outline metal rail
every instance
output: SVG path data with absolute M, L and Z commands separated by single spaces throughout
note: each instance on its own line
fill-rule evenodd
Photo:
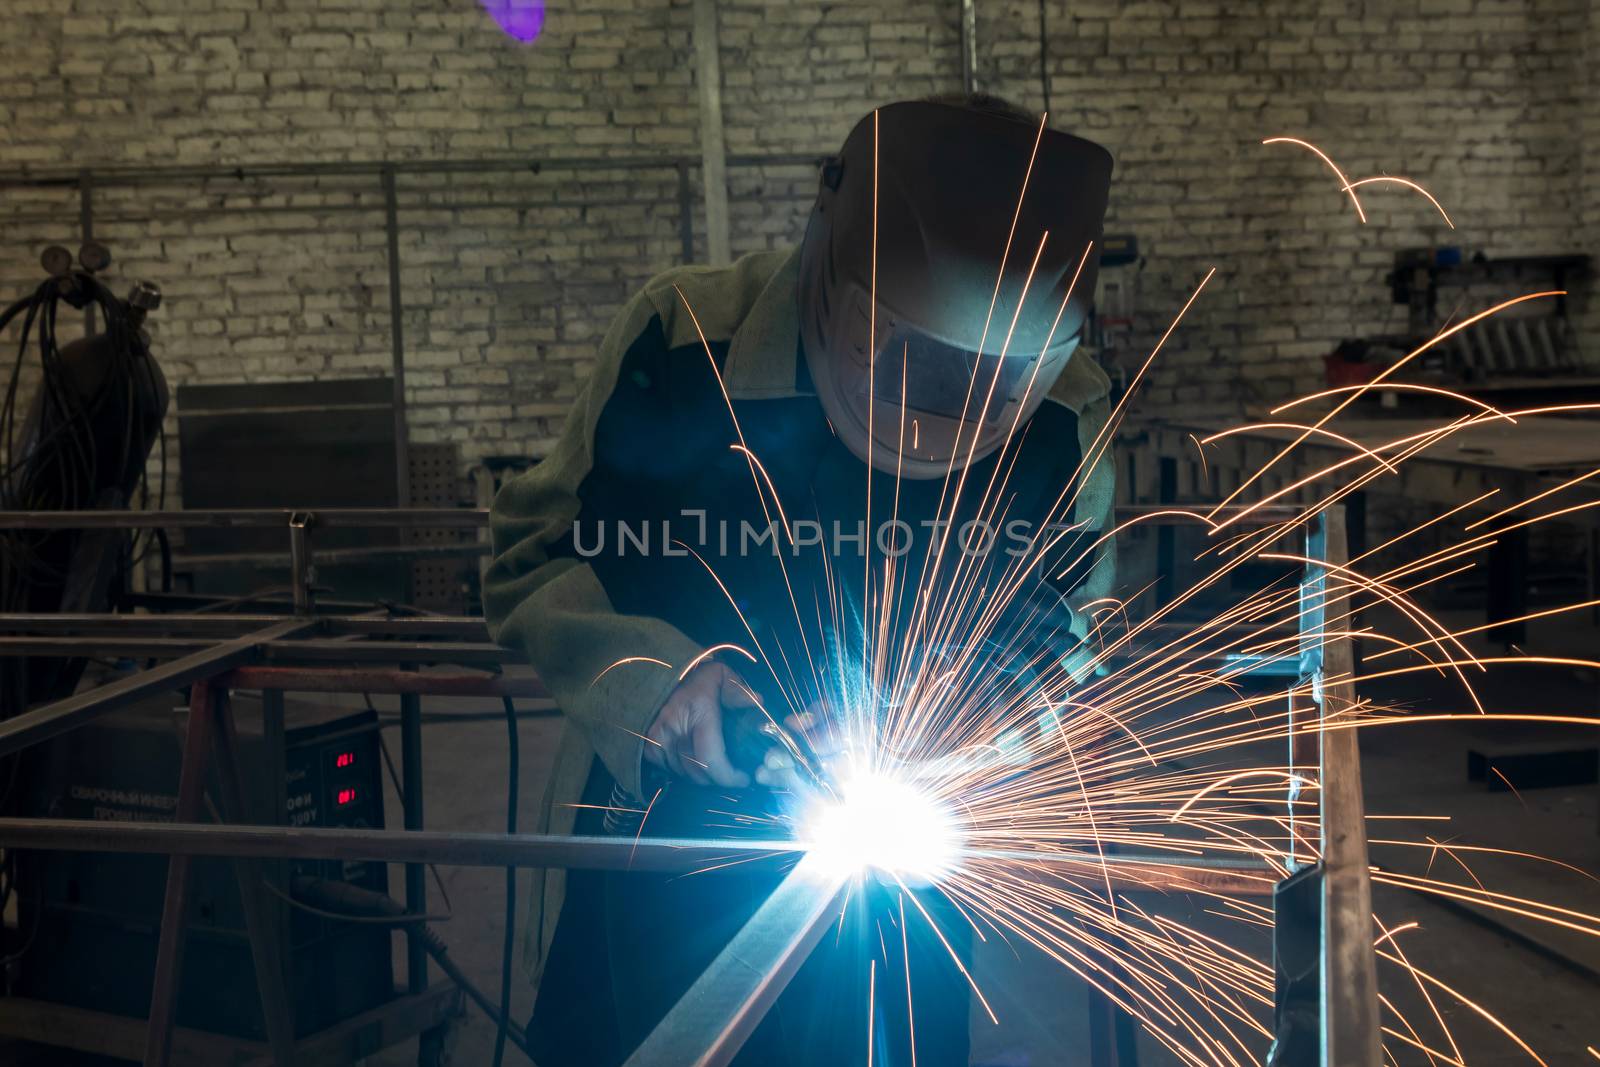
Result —
M 685 874 L 734 859 L 749 862 L 793 860 L 800 848 L 793 840 L 738 841 L 525 834 L 508 834 L 413 830 L 398 832 L 384 830 L 191 823 L 147 823 L 0 817 L 0 845 L 17 848 L 260 859 L 308 859 L 461 866 L 625 870 Z
M 238 638 L 202 650 L 22 714 L 0 721 L 0 758 L 56 736 L 110 712 L 162 692 L 166 692 L 206 678 L 237 665 L 254 655 L 263 643 L 313 628 L 315 621 L 291 618 Z
M 288 528 L 295 517 L 307 516 L 319 527 L 376 528 L 419 526 L 472 529 L 488 527 L 491 511 L 483 508 L 372 508 L 304 508 L 173 510 L 114 510 L 69 512 L 0 510 L 0 529 L 119 529 L 221 527 L 244 528 Z M 1163 524 L 1206 524 L 1197 509 L 1185 509 L 1178 505 L 1117 505 L 1113 512 L 1119 521 L 1160 516 Z M 1235 517 L 1249 511 L 1250 525 L 1267 525 L 1303 515 L 1302 509 L 1284 505 L 1225 507 L 1217 511 L 1218 516 Z
M 1355 730 L 1336 729 L 1320 731 L 1321 859 L 1323 867 L 1321 995 L 1322 1067 L 1382 1063 L 1370 873 L 1358 739 Z M 1345 716 L 1356 708 L 1352 650 L 1348 638 L 1321 643 L 1322 660 L 1317 689 L 1321 725 Z M 1321 516 L 1322 557 L 1330 571 L 1347 562 L 1344 510 L 1334 506 Z M 1324 618 L 1341 619 L 1345 613 L 1346 594 L 1334 594 L 1324 602 Z
M 737 860 L 743 865 L 794 863 L 806 850 L 794 839 L 676 839 L 422 831 L 397 832 L 370 829 L 223 825 L 187 822 L 159 823 L 116 823 L 91 820 L 0 818 L 0 846 L 48 850 L 224 857 L 236 859 L 311 859 L 453 866 L 625 870 L 688 874 Z M 1269 895 L 1275 879 L 1266 865 L 1250 862 L 1176 860 L 1162 854 L 1126 854 L 1105 857 L 1040 852 L 982 853 L 984 859 L 1013 857 L 1037 869 L 1053 869 L 1108 878 L 1116 889 L 1128 892 L 1193 892 Z
M 835 919 L 850 879 L 809 858 L 803 859 L 736 934 L 627 1061 L 624 1067 L 724 1067 L 732 1060 Z

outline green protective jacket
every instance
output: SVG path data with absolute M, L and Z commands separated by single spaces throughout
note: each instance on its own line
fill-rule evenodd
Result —
M 493 505 L 491 523 L 494 557 L 484 582 L 485 613 L 494 640 L 525 655 L 566 717 L 563 736 L 537 827 L 540 832 L 570 833 L 592 762 L 596 757 L 630 795 L 640 796 L 642 737 L 679 677 L 676 669 L 606 669 L 628 656 L 681 667 L 703 652 L 701 645 L 664 619 L 618 612 L 589 562 L 551 548 L 570 536 L 581 509 L 579 488 L 596 464 L 596 425 L 618 385 L 625 355 L 648 334 L 670 350 L 685 349 L 685 358 L 705 359 L 705 343 L 727 351 L 721 378 L 731 401 L 799 398 L 798 252 L 794 250 L 749 254 L 727 268 L 679 267 L 654 278 L 625 305 L 603 338 L 592 375 L 581 390 L 556 446 L 541 462 L 503 487 Z M 1084 477 L 1074 514 L 1091 518 L 1092 529 L 1107 529 L 1114 495 L 1114 470 L 1105 441 L 1095 446 L 1109 415 L 1109 381 L 1093 360 L 1080 353 L 1071 360 L 1045 402 L 1064 405 L 1075 414 L 1082 455 L 1098 446 L 1098 460 Z M 537 983 L 564 897 L 565 871 L 535 872 L 524 932 L 524 965 Z M 1070 598 L 1077 604 L 1104 595 L 1110 586 L 1115 558 L 1104 550 Z

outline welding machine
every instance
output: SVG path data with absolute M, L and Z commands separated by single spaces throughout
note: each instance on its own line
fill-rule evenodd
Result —
M 19 933 L 25 944 L 14 991 L 22 996 L 143 1019 L 149 1010 L 167 867 L 165 856 L 36 851 L 19 857 Z M 285 701 L 285 728 L 276 744 L 263 737 L 259 697 L 234 693 L 246 802 L 252 821 L 298 826 L 383 828 L 377 714 Z M 27 767 L 26 814 L 41 817 L 127 821 L 171 821 L 175 814 L 186 706 L 175 692 L 90 723 L 44 745 Z M 196 857 L 192 868 L 187 946 L 178 980 L 177 1025 L 247 1039 L 264 1038 L 259 999 L 235 874 L 228 860 Z M 271 925 L 283 940 L 297 1035 L 304 1036 L 379 1005 L 394 996 L 390 926 L 334 920 L 288 904 L 270 892 L 260 896 L 276 905 Z M 265 867 L 281 892 L 296 878 L 317 878 L 386 893 L 388 871 L 379 863 L 313 859 Z M 282 767 L 283 789 L 271 788 L 274 767 Z

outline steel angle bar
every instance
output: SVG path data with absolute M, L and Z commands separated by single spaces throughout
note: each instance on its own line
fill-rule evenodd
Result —
M 1380 1024 L 1369 859 L 1358 736 L 1355 730 L 1337 729 L 1321 733 L 1320 786 L 1321 846 L 1324 873 L 1321 921 L 1322 1067 L 1342 1067 L 1382 1063 Z M 1355 708 L 1353 649 L 1348 635 L 1324 639 L 1318 691 L 1322 724 Z M 1331 569 L 1344 566 L 1348 560 L 1344 510 L 1333 506 L 1323 514 L 1324 560 Z M 1342 592 L 1329 595 L 1325 601 L 1327 619 L 1340 619 L 1346 614 L 1348 596 Z
M 181 528 L 209 527 L 234 528 L 287 528 L 296 515 L 311 515 L 318 527 L 370 528 L 420 526 L 476 529 L 488 525 L 488 509 L 475 508 L 309 508 L 172 510 L 0 511 L 0 529 Z
M 0 511 L 0 529 L 177 528 L 210 527 L 258 528 L 287 527 L 292 516 L 306 514 L 313 516 L 317 527 L 371 528 L 416 526 L 476 529 L 489 526 L 489 508 L 323 508 L 301 508 L 173 510 Z M 1155 525 L 1206 524 L 1199 507 L 1173 503 L 1117 505 L 1113 512 L 1119 521 L 1142 517 L 1152 518 Z M 1220 507 L 1216 515 L 1237 520 L 1246 525 L 1266 525 L 1305 517 L 1304 509 L 1289 505 L 1255 505 Z
M 472 674 L 352 667 L 301 667 L 248 666 L 233 669 L 218 680 L 229 689 L 351 693 L 414 694 L 434 696 L 513 697 L 542 700 L 550 697 L 542 682 L 531 674 Z
M 96 655 L 163 659 L 180 656 L 158 670 L 164 671 L 181 663 L 202 662 L 221 665 L 168 683 L 168 689 L 233 665 L 239 661 L 206 659 L 245 640 L 251 643 L 246 653 L 270 663 L 407 664 L 448 664 L 494 669 L 521 664 L 520 653 L 486 642 L 373 641 L 323 639 L 269 640 L 265 630 L 218 645 L 204 638 L 134 636 L 121 639 L 109 636 L 88 638 L 53 636 L 0 636 L 0 657 L 76 657 Z M 157 671 L 148 671 L 74 697 L 87 697 Z M 314 617 L 289 620 L 298 627 L 316 628 L 318 624 Z M 0 725 L 0 744 L 5 736 L 5 728 Z M 134 700 L 149 693 L 142 689 Z
M 722 1067 L 729 1064 L 836 918 L 849 880 L 848 876 L 811 857 L 802 860 L 753 915 L 626 1062 L 625 1067 Z
M 285 620 L 282 614 L 239 613 L 150 613 L 0 613 L 0 637 L 26 634 L 86 637 L 106 636 L 125 639 L 133 635 L 199 638 L 238 636 Z M 459 638 L 483 642 L 489 637 L 482 617 L 441 615 L 392 617 L 378 614 L 318 614 L 321 632 L 331 635 L 373 635 Z
M 263 859 L 323 859 L 464 866 L 629 870 L 684 874 L 732 863 L 792 863 L 801 846 L 791 840 L 724 840 L 574 836 L 267 826 L 216 825 L 197 823 L 118 823 L 90 820 L 0 818 L 0 846 L 46 850 L 195 855 Z
M 70 730 L 101 715 L 129 705 L 154 694 L 168 691 L 239 665 L 256 654 L 262 644 L 316 627 L 313 619 L 287 619 L 273 625 L 181 657 L 151 669 L 133 674 L 0 722 L 0 757 Z

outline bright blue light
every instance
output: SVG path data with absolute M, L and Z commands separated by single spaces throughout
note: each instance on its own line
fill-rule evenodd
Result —
M 545 20 L 545 0 L 480 0 L 481 6 L 490 14 L 505 33 L 522 43 L 529 43 L 536 39 L 541 31 Z

